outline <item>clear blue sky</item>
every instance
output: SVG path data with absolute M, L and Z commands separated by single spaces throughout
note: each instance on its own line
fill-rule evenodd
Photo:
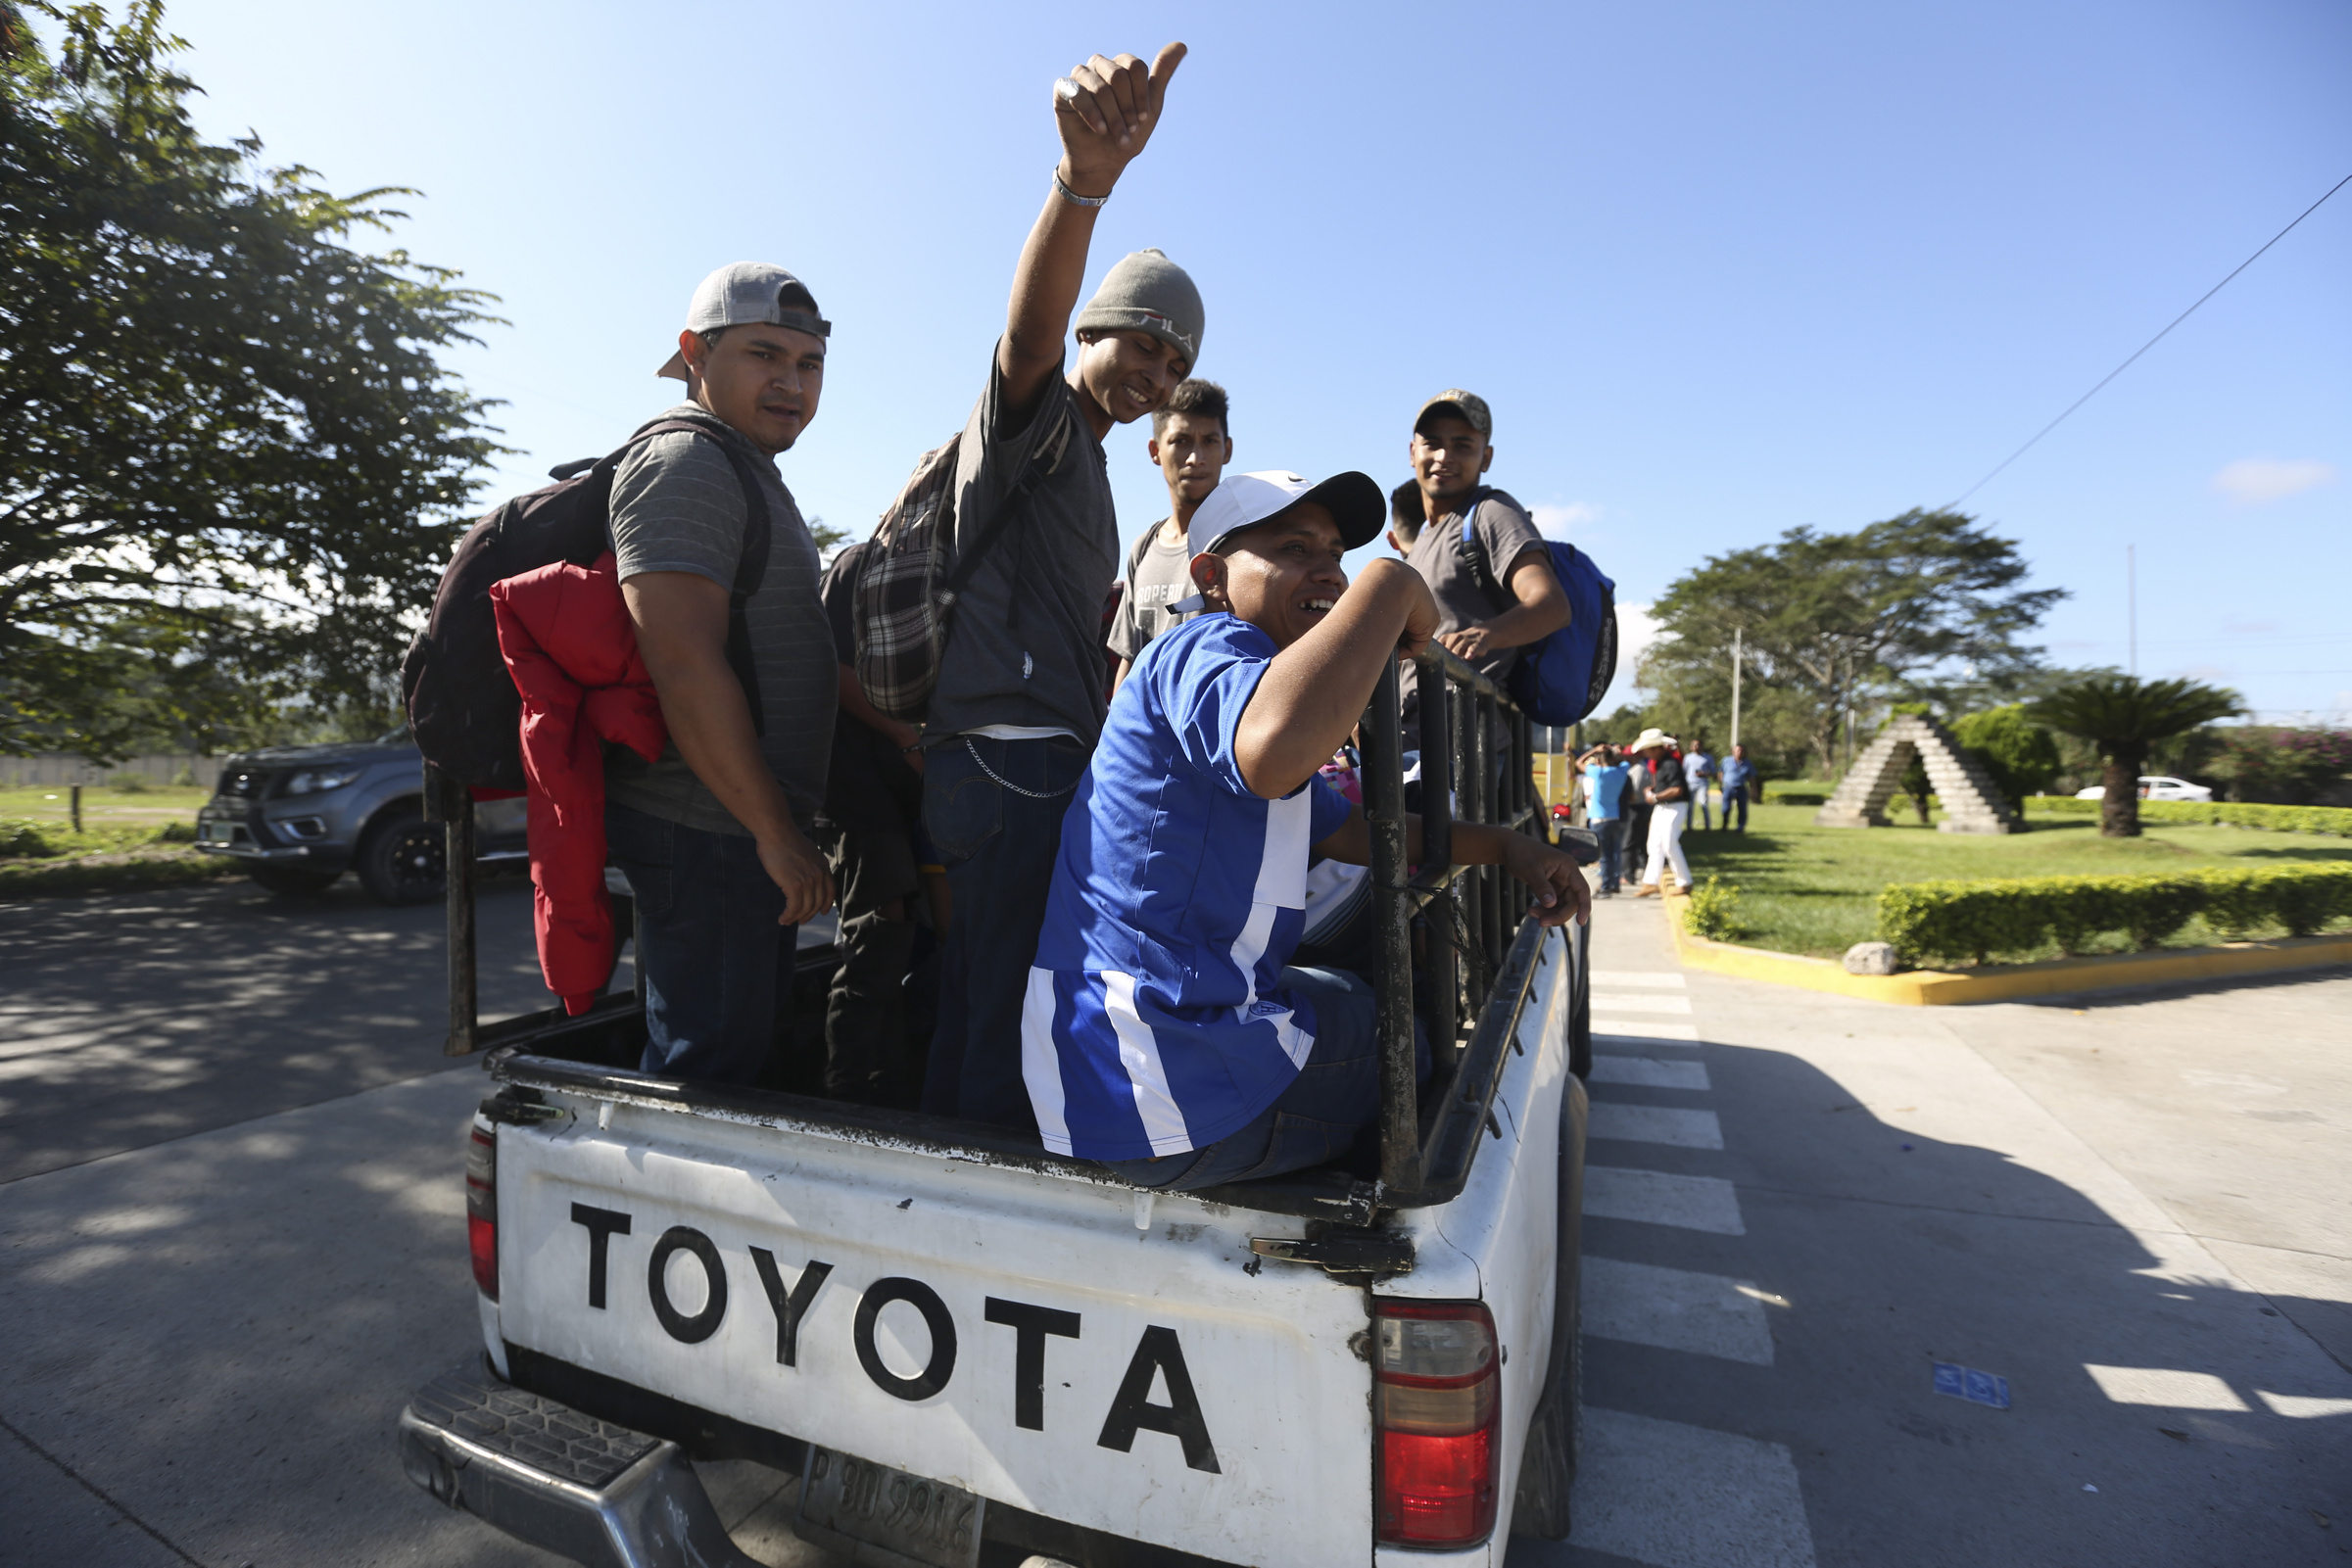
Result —
M 767 258 L 799 271 L 837 324 L 822 413 L 783 466 L 804 508 L 862 535 L 920 452 L 958 427 L 982 384 L 1018 247 L 1049 185 L 1051 80 L 1087 53 L 1189 42 L 1161 131 L 1104 212 L 1089 281 L 1126 250 L 1158 244 L 1194 272 L 1208 303 L 1200 372 L 1231 390 L 1240 467 L 1361 468 L 1395 483 L 1417 403 L 1451 383 L 1483 393 L 1498 415 L 1496 480 L 1600 559 L 1637 605 L 1702 558 L 1804 524 L 1837 531 L 1955 497 L 2352 168 L 2352 9 L 2335 0 L 1953 4 L 1093 7 L 317 3 L 184 0 L 171 11 L 211 133 L 260 132 L 271 161 L 310 164 L 334 187 L 418 186 L 398 242 L 499 295 L 511 321 L 458 360 L 518 447 L 495 489 L 520 490 L 551 462 L 604 451 L 666 400 L 654 379 L 696 279 L 723 261 Z M 1969 504 L 2072 594 L 2045 627 L 2054 660 L 2126 661 L 2125 548 L 2137 546 L 2139 670 L 2233 684 L 2265 717 L 2352 714 L 2352 190 L 2343 192 Z M 1165 511 L 1138 425 L 1110 439 L 1123 534 Z

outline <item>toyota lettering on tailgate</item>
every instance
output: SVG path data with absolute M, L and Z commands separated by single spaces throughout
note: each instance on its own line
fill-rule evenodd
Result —
M 829 1333 L 845 1330 L 856 1362 L 877 1388 L 904 1402 L 925 1401 L 946 1390 L 956 1371 L 959 1326 L 940 1295 L 919 1278 L 892 1276 L 874 1280 L 857 1298 L 853 1310 L 825 1313 Z M 1131 1452 L 1140 1432 L 1175 1437 L 1190 1469 L 1214 1474 L 1222 1471 L 1176 1331 L 1161 1324 L 1144 1327 L 1102 1421 L 1096 1445 L 1120 1452 Z M 714 1336 L 732 1308 L 727 1271 L 717 1243 L 694 1226 L 670 1225 L 648 1250 L 643 1288 L 661 1330 L 681 1345 L 698 1345 Z M 1081 1313 L 990 1296 L 984 1301 L 984 1323 L 1014 1334 L 1014 1372 L 1008 1402 L 1017 1428 L 1046 1430 L 1045 1389 L 1050 1340 L 1082 1338 Z M 774 1324 L 776 1364 L 798 1367 L 812 1314 L 828 1300 L 833 1264 L 814 1259 L 789 1265 L 767 1248 L 747 1248 Z M 587 1234 L 587 1265 L 581 1285 L 588 1308 L 605 1311 L 615 1290 L 630 1287 L 611 1276 L 611 1238 L 636 1234 L 631 1212 L 574 1202 L 569 1215 Z M 929 1362 L 912 1375 L 899 1375 L 885 1362 L 875 1337 L 880 1313 L 892 1303 L 904 1303 L 922 1316 L 931 1340 Z M 669 1291 L 669 1275 L 681 1255 L 697 1265 L 705 1286 L 700 1306 L 691 1313 L 682 1311 Z M 1154 1402 L 1151 1395 L 1164 1384 L 1169 1403 Z

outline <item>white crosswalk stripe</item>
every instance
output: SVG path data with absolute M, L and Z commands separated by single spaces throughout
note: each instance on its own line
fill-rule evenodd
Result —
M 1572 1513 L 1572 1545 L 1667 1568 L 1812 1568 L 1815 1561 L 1796 1466 L 1789 1449 L 1780 1444 L 1612 1410 L 1588 1407 L 1583 1412 L 1581 1451 Z
M 1617 1084 L 1704 1092 L 1710 1087 L 1704 1064 L 1699 1062 L 1667 1061 L 1642 1056 L 1596 1053 L 1587 1082 Z
M 1595 1013 L 1688 1015 L 1693 1011 L 1689 997 L 1669 994 L 1648 995 L 1604 995 L 1596 993 L 1591 1001 Z
M 1687 987 L 1686 976 L 1678 972 L 1640 972 L 1594 970 L 1591 974 L 1591 983 L 1596 987 L 1649 988 L 1680 990 Z
M 1627 1412 L 1586 1408 L 1570 1544 L 1661 1568 L 1814 1568 L 1813 1549 L 1794 1456 L 1783 1445 Z M 1711 1082 L 1681 973 L 1595 972 L 1588 1136 L 1620 1160 L 1639 1157 L 1639 1143 L 1716 1152 L 1725 1148 L 1720 1118 L 1711 1109 L 1627 1103 L 1611 1096 L 1620 1089 L 1705 1093 Z M 1775 1360 L 1767 1305 L 1787 1305 L 1747 1281 L 1724 1275 L 1586 1255 L 1581 1263 L 1581 1326 L 1590 1354 L 1610 1341 L 1767 1367 Z M 1747 1234 L 1735 1185 L 1722 1177 L 1586 1164 L 1582 1210 L 1590 1217 L 1735 1237 Z
M 1726 1235 L 1745 1235 L 1745 1228 L 1733 1183 L 1722 1178 L 1588 1164 L 1584 1172 L 1583 1211 L 1586 1215 L 1636 1221 Z
M 1585 1335 L 1765 1365 L 1772 1364 L 1774 1344 L 1754 1284 L 1718 1275 L 1590 1257 L 1583 1259 L 1581 1321 Z
M 1641 1142 L 1699 1149 L 1717 1150 L 1724 1148 L 1719 1119 L 1713 1111 L 1621 1104 L 1608 1101 L 1595 1101 L 1591 1106 L 1587 1131 L 1592 1139 Z
M 1596 1039 L 1607 1037 L 1697 1042 L 1698 1030 L 1695 1024 L 1632 1019 L 1614 1019 L 1596 1015 L 1591 1025 Z

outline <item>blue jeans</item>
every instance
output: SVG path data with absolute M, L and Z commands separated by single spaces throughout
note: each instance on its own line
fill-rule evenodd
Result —
M 1591 821 L 1589 825 L 1598 841 L 1600 856 L 1601 891 L 1614 893 L 1620 889 L 1624 847 L 1624 818 L 1617 817 Z
M 1308 1002 L 1316 1018 L 1316 1038 L 1307 1063 L 1284 1092 L 1248 1125 L 1202 1149 L 1186 1154 L 1104 1164 L 1139 1186 L 1160 1190 L 1182 1191 L 1277 1175 L 1324 1164 L 1345 1155 L 1360 1133 L 1376 1122 L 1380 1105 L 1375 993 L 1369 981 L 1345 971 L 1290 967 L 1281 971 L 1282 987 Z M 1416 1076 L 1425 1082 L 1430 1069 L 1428 1041 L 1416 1020 Z
M 640 1066 L 648 1074 L 748 1085 L 756 1079 L 768 1056 L 777 1019 L 788 1003 L 797 927 L 779 925 L 786 898 L 761 866 L 751 837 L 691 829 L 618 804 L 607 804 L 605 818 L 609 856 L 632 884 L 637 918 L 636 961 L 645 977 L 648 1038 Z
M 1711 829 L 1712 824 L 1708 798 L 1708 781 L 1701 780 L 1692 783 L 1690 799 L 1694 823 L 1702 829 Z
M 1011 740 L 960 735 L 928 753 L 924 778 L 923 824 L 947 870 L 952 912 L 942 961 L 936 1026 L 928 1062 L 923 1110 L 1010 1127 L 1034 1128 L 1034 1117 L 1022 1072 L 1021 1024 L 1030 969 L 1033 966 L 1058 854 L 1062 823 L 1091 752 L 1072 736 Z
M 1733 810 L 1736 803 L 1738 815 L 1737 831 L 1744 832 L 1747 827 L 1749 800 L 1747 786 L 1728 786 L 1723 793 L 1723 824 L 1726 829 L 1733 829 Z

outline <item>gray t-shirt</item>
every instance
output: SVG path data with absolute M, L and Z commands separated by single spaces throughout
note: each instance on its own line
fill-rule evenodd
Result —
M 745 618 L 764 727 L 760 749 L 800 824 L 807 826 L 823 801 L 839 685 L 835 649 L 818 590 L 821 571 L 817 546 L 772 460 L 731 431 L 728 435 L 759 477 L 772 528 L 765 575 L 745 603 Z M 637 446 L 617 468 L 611 498 L 609 531 L 622 580 L 648 572 L 689 572 L 732 590 L 747 515 L 742 486 L 728 457 L 710 439 L 670 432 Z M 689 768 L 672 740 L 658 762 L 648 765 L 624 748 L 613 748 L 606 761 L 607 800 L 696 830 L 744 835 L 747 832 Z M 663 419 L 707 413 L 688 403 L 664 412 Z
M 1452 512 L 1425 525 L 1406 558 L 1428 584 L 1440 613 L 1439 633 L 1450 633 L 1492 619 L 1516 600 L 1509 586 L 1512 572 L 1526 551 L 1546 552 L 1546 544 L 1522 507 L 1506 493 L 1489 489 L 1472 508 L 1471 518 L 1505 605 L 1482 589 L 1464 558 L 1462 541 L 1463 517 Z M 1474 667 L 1500 684 L 1521 651 L 1513 646 L 1491 653 L 1475 661 Z
M 1187 568 L 1192 557 L 1187 536 L 1181 535 L 1170 544 L 1165 520 L 1149 529 L 1129 550 L 1125 579 L 1125 592 L 1107 641 L 1120 658 L 1132 662 L 1152 640 L 1189 617 L 1168 608 L 1196 592 Z
M 925 727 L 928 741 L 997 725 L 1067 730 L 1090 747 L 1098 739 L 1107 707 L 1102 623 L 1105 601 L 1119 571 L 1118 527 L 1104 454 L 1058 365 L 1027 423 L 1009 429 L 1001 376 L 992 357 L 988 382 L 960 441 L 955 481 L 957 548 L 969 548 L 1041 444 L 1059 448 L 1057 462 L 981 561 L 957 605 Z

